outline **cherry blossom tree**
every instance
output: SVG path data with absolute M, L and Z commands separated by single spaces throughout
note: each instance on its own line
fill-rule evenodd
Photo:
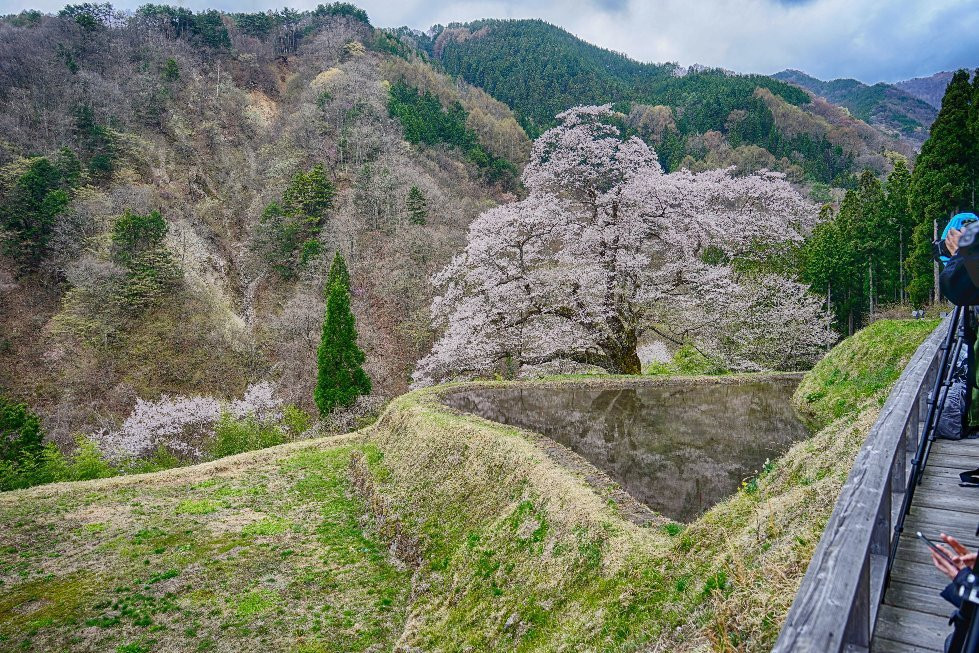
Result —
M 639 373 L 638 345 L 652 335 L 675 342 L 689 342 L 741 369 L 782 368 L 813 359 L 827 343 L 819 301 L 791 279 L 773 273 L 770 261 L 784 255 L 812 230 L 818 209 L 795 191 L 782 174 L 767 172 L 737 178 L 728 171 L 663 173 L 654 151 L 636 137 L 624 139 L 613 123 L 609 105 L 574 108 L 557 116 L 559 124 L 536 141 L 522 180 L 529 192 L 526 199 L 485 211 L 470 226 L 466 248 L 432 279 L 441 292 L 432 304 L 433 322 L 443 333 L 412 377 L 417 385 L 562 360 L 597 365 L 616 373 Z
M 213 434 L 213 428 L 224 413 L 237 418 L 250 417 L 262 422 L 274 422 L 281 419 L 282 401 L 275 396 L 275 388 L 270 382 L 264 381 L 248 386 L 242 399 L 224 403 L 211 397 L 199 396 L 189 397 L 164 395 L 156 401 L 138 399 L 132 412 L 117 431 L 103 429 L 89 436 L 96 442 L 103 454 L 113 461 L 149 455 L 161 446 L 173 453 L 195 460 L 201 459 L 204 452 L 199 445 Z

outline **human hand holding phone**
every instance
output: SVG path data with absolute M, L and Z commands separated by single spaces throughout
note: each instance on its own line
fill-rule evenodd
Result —
M 974 567 L 976 559 L 976 553 L 970 551 L 955 538 L 944 533 L 940 534 L 940 539 L 952 549 L 937 544 L 918 531 L 917 536 L 929 546 L 933 562 L 936 567 L 950 578 L 954 579 L 960 570 L 965 567 Z

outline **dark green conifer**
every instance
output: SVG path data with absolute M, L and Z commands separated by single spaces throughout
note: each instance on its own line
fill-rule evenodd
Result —
M 335 283 L 340 282 L 349 293 L 350 285 L 350 281 L 349 272 L 346 265 L 345 260 L 338 249 L 335 253 L 328 275 L 327 283 L 324 292 L 326 297 L 329 297 L 330 290 Z
M 28 456 L 35 456 L 40 454 L 43 444 L 43 434 L 41 430 L 40 419 L 23 404 L 15 403 L 0 396 L 0 461 L 7 461 L 18 462 Z
M 180 75 L 179 66 L 175 59 L 171 58 L 168 58 L 163 67 L 161 74 L 161 78 L 166 82 L 174 82 L 180 79 Z
M 897 288 L 896 299 L 903 304 L 905 297 L 905 262 L 907 258 L 915 223 L 910 208 L 909 200 L 911 180 L 911 174 L 904 159 L 898 159 L 895 163 L 894 168 L 888 177 L 885 188 L 886 194 L 886 205 L 885 210 L 887 217 L 890 257 L 892 263 L 896 263 L 891 274 L 891 287 Z
M 354 316 L 350 308 L 349 278 L 343 257 L 336 253 L 328 281 L 326 307 L 321 340 L 318 352 L 318 371 L 317 382 L 314 392 L 314 399 L 322 416 L 326 416 L 338 407 L 351 405 L 358 396 L 371 393 L 371 382 L 361 366 L 365 359 L 363 351 L 358 347 Z
M 406 200 L 406 207 L 410 222 L 419 225 L 424 225 L 427 221 L 428 211 L 427 200 L 423 192 L 416 186 L 412 186 L 409 191 Z
M 17 179 L 7 198 L 0 200 L 0 228 L 6 232 L 2 245 L 7 253 L 19 261 L 25 270 L 36 268 L 46 253 L 57 216 L 65 210 L 69 201 L 68 193 L 61 187 L 61 175 L 57 167 L 45 158 L 41 157 L 32 160 L 26 171 Z
M 932 126 L 930 136 L 923 146 L 912 175 L 910 205 L 915 221 L 912 250 L 907 262 L 909 281 L 908 291 L 913 305 L 921 306 L 929 300 L 933 283 L 933 267 L 931 252 L 935 221 L 942 229 L 952 214 L 973 208 L 974 198 L 976 145 L 970 123 L 974 90 L 970 84 L 968 71 L 959 70 L 954 75 L 946 90 L 938 117 Z

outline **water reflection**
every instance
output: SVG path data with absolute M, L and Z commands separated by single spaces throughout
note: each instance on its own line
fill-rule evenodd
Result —
M 757 472 L 768 458 L 774 458 L 808 433 L 788 401 L 797 381 L 786 380 L 732 384 L 659 387 L 639 386 L 598 389 L 576 386 L 484 388 L 453 393 L 443 399 L 448 406 L 486 418 L 543 433 L 573 450 L 610 475 L 640 501 L 670 518 L 687 522 L 735 491 L 743 480 Z

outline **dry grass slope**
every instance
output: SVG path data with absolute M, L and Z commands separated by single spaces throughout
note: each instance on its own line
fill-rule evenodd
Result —
M 770 649 L 853 458 L 878 412 L 886 384 L 745 483 L 739 492 L 688 526 L 652 519 L 643 527 L 623 511 L 612 487 L 592 484 L 586 471 L 542 447 L 535 435 L 448 411 L 437 400 L 443 387 L 412 393 L 396 400 L 376 425 L 356 434 L 289 445 L 154 475 L 42 487 L 0 495 L 0 648 L 142 651 L 249 650 L 551 651 L 556 650 L 760 651 Z M 899 371 L 927 330 L 920 322 L 889 322 L 839 345 L 821 369 L 845 361 L 875 375 L 881 360 Z M 420 546 L 420 565 L 405 564 L 390 550 L 392 522 L 411 537 L 398 539 L 400 554 L 409 540 Z M 371 473 L 368 497 L 351 485 L 350 460 L 355 451 Z M 855 345 L 872 343 L 863 359 L 853 359 Z

